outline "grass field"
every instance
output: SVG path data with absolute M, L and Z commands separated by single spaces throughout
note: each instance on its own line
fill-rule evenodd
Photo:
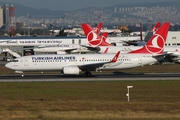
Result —
M 28 82 L 6 83 L 0 83 L 0 119 L 5 120 L 57 120 L 61 119 L 66 120 L 141 120 L 180 120 L 180 80 L 175 80 L 173 81 L 123 81 L 89 82 Z M 130 101 L 128 102 L 126 97 L 127 89 L 127 85 L 133 85 L 133 88 L 130 89 Z
M 67 120 L 180 120 L 180 80 L 169 80 L 165 81 L 161 80 L 162 81 L 117 81 L 95 82 L 30 82 L 0 83 L 0 120 Z M 180 73 L 180 64 L 174 64 L 172 65 L 155 65 L 147 66 L 124 70 L 114 71 L 115 72 L 142 73 L 167 73 L 171 72 Z M 3 66 L 0 66 L 0 74 L 14 74 L 14 71 L 8 69 Z M 130 91 L 130 102 L 127 101 L 126 92 L 127 94 L 127 86 L 132 84 L 133 88 Z M 50 73 L 59 74 L 59 72 L 47 72 Z M 26 74 L 32 74 L 27 72 Z

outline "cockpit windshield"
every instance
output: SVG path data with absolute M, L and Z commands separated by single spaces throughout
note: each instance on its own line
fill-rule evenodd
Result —
M 12 62 L 18 62 L 18 60 L 14 60 L 16 59 L 12 60 Z

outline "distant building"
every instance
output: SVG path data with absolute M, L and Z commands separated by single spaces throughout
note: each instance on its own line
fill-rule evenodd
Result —
M 114 12 L 117 12 L 117 8 L 115 6 L 114 8 Z
M 5 31 L 9 31 L 9 24 L 10 20 L 9 15 L 9 4 L 4 4 L 4 9 L 3 13 L 4 19 L 3 19 L 5 27 Z

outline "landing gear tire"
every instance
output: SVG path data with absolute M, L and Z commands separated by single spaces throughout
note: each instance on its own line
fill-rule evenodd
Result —
M 90 71 L 86 71 L 85 74 L 87 77 L 92 77 L 92 73 Z

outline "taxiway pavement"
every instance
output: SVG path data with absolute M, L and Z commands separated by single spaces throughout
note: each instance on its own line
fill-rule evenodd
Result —
M 0 82 L 37 82 L 42 81 L 40 82 L 49 81 L 114 81 L 135 80 L 133 81 L 142 80 L 180 80 L 180 74 L 176 73 L 149 73 L 131 74 L 121 73 L 105 74 L 101 73 L 103 74 L 96 74 L 91 77 L 87 77 L 83 75 L 73 75 L 69 76 L 53 74 L 36 74 L 26 75 L 23 77 L 22 78 L 20 74 L 8 75 L 0 75 Z

